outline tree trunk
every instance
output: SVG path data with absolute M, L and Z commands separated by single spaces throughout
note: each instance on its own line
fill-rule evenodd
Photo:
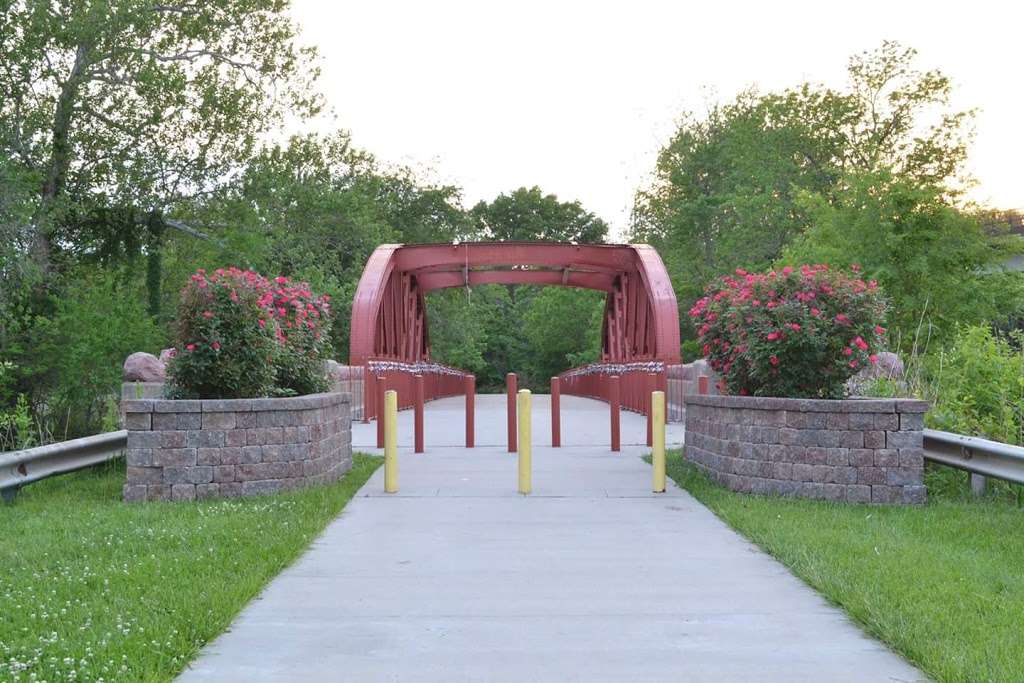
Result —
M 55 200 L 64 192 L 72 155 L 70 135 L 78 92 L 91 48 L 89 44 L 80 44 L 77 49 L 74 63 L 68 77 L 63 84 L 55 109 L 51 131 L 51 152 L 41 193 L 40 215 L 37 221 L 32 247 L 33 255 L 39 265 L 45 269 L 49 269 L 51 252 L 50 233 L 52 227 Z

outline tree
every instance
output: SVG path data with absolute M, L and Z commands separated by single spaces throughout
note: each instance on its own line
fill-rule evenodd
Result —
M 483 240 L 508 241 L 545 241 L 568 242 L 577 244 L 605 242 L 608 226 L 604 221 L 584 209 L 579 202 L 560 202 L 554 194 L 543 195 L 540 189 L 535 186 L 529 189 L 522 187 L 509 194 L 502 194 L 489 203 L 481 201 L 473 207 L 470 213 L 474 223 L 472 238 Z
M 887 172 L 913 186 L 926 185 L 940 189 L 944 202 L 953 200 L 961 192 L 971 113 L 949 108 L 950 80 L 937 70 L 923 72 L 914 68 L 915 51 L 887 41 L 879 49 L 854 56 L 848 64 L 849 87 L 839 91 L 808 83 L 779 93 L 742 92 L 731 104 L 713 105 L 705 118 L 685 115 L 676 134 L 658 156 L 653 185 L 638 192 L 633 219 L 633 237 L 658 246 L 674 279 L 681 308 L 687 309 L 710 279 L 737 267 L 764 270 L 781 256 L 786 245 L 809 230 L 815 220 L 802 197 L 810 193 L 831 204 L 844 196 L 848 174 Z
M 71 241 L 86 224 L 80 219 L 97 208 L 120 207 L 130 215 L 117 223 L 125 231 L 151 230 L 154 241 L 164 226 L 197 233 L 163 215 L 179 201 L 210 191 L 250 156 L 260 137 L 288 112 L 313 113 L 319 106 L 318 96 L 309 86 L 318 71 L 310 65 L 314 52 L 296 45 L 296 31 L 283 0 L 185 0 L 167 5 L 140 0 L 113 3 L 78 0 L 13 0 L 0 13 L 0 83 L 5 95 L 0 101 L 0 149 L 16 163 L 38 173 L 42 184 L 31 253 L 43 267 L 51 267 L 53 246 Z M 73 232 L 62 241 L 54 234 L 62 227 Z
M 507 371 L 519 373 L 521 386 L 546 392 L 550 376 L 570 367 L 581 358 L 590 358 L 594 340 L 600 334 L 600 316 L 593 318 L 593 302 L 601 297 L 592 293 L 519 285 L 474 287 L 468 295 L 462 292 L 431 296 L 431 340 L 433 357 L 453 364 L 464 363 L 478 374 L 477 382 L 482 391 L 501 391 Z M 535 186 L 500 195 L 490 203 L 480 202 L 469 212 L 473 223 L 467 236 L 471 239 L 490 240 L 546 240 L 577 243 L 601 243 L 607 236 L 607 224 L 576 202 L 560 202 L 555 195 L 545 195 Z
M 943 189 L 890 171 L 848 173 L 842 180 L 843 191 L 831 202 L 819 194 L 806 193 L 797 199 L 811 219 L 812 226 L 786 249 L 782 263 L 828 263 L 835 266 L 860 268 L 867 279 L 877 280 L 893 302 L 888 319 L 894 341 L 903 341 L 907 351 L 916 339 L 923 346 L 928 339 L 947 337 L 960 323 L 975 324 L 1003 316 L 1010 310 L 1021 310 L 1022 281 L 1019 273 L 1002 272 L 1000 264 L 1007 259 L 1009 243 L 983 232 L 977 219 L 945 203 Z

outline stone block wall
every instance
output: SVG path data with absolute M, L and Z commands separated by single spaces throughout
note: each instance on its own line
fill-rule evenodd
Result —
M 123 494 L 126 501 L 163 500 L 184 500 L 264 494 L 333 481 L 350 469 L 352 462 L 350 396 L 341 392 L 282 398 L 214 400 L 173 400 L 151 399 L 122 401 L 128 435 L 127 476 Z
M 685 443 L 685 457 L 708 473 L 715 481 L 735 491 L 865 503 L 917 504 L 926 501 L 926 490 L 923 484 L 923 417 L 928 405 L 923 401 L 904 399 L 885 400 L 865 399 L 827 400 L 698 395 L 687 397 Z

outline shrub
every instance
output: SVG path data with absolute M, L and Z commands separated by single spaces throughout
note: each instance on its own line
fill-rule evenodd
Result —
M 231 398 L 314 393 L 328 388 L 323 364 L 329 352 L 330 310 L 328 296 L 314 296 L 307 283 L 290 283 L 287 278 L 279 277 L 272 282 L 255 272 L 231 268 L 218 270 L 209 277 L 203 269 L 196 272 L 182 291 L 176 345 L 168 373 L 174 397 Z
M 179 398 L 237 398 L 267 396 L 274 388 L 275 370 L 274 363 L 278 350 L 275 338 L 276 324 L 261 300 L 271 287 L 266 279 L 256 273 L 233 268 L 218 271 L 208 276 L 204 270 L 197 271 L 182 290 L 178 316 L 175 350 L 167 371 L 172 395 Z
M 328 295 L 314 296 L 307 283 L 290 283 L 286 277 L 277 277 L 271 287 L 260 297 L 260 303 L 270 314 L 276 322 L 275 335 L 279 344 L 275 365 L 276 376 L 275 384 L 280 393 L 295 394 L 306 394 L 324 391 L 329 387 L 323 365 L 330 352 L 330 307 Z
M 868 363 L 873 363 L 885 331 L 881 326 L 886 306 L 876 284 L 830 269 L 825 265 L 805 266 L 795 269 L 789 267 L 763 274 L 754 274 L 738 269 L 735 276 L 726 276 L 712 283 L 690 311 L 698 330 L 703 355 L 707 357 L 712 368 L 721 374 L 727 391 L 734 394 L 783 397 L 842 398 L 846 380 Z
M 958 433 L 981 436 L 1011 444 L 1024 444 L 1024 353 L 1010 341 L 1024 345 L 1024 336 L 1017 332 L 1008 340 L 997 336 L 986 326 L 970 326 L 959 328 L 951 345 L 929 359 L 934 405 L 928 416 L 929 426 Z
M 167 339 L 147 312 L 135 282 L 126 271 L 106 271 L 83 267 L 68 273 L 66 284 L 57 300 L 53 317 L 37 320 L 33 358 L 20 370 L 28 370 L 38 378 L 30 394 L 36 420 L 61 438 L 89 435 L 102 430 L 104 417 L 119 396 L 122 377 L 122 364 L 126 356 L 135 351 L 158 352 Z

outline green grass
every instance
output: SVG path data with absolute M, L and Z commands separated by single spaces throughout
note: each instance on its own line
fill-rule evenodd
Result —
M 235 615 L 276 575 L 291 563 L 340 511 L 381 462 L 381 458 L 356 453 L 352 470 L 336 484 L 272 496 L 193 503 L 122 504 L 123 464 L 58 477 L 25 487 L 13 505 L 0 506 L 0 680 L 91 681 L 166 681 L 179 672 L 204 644 L 225 630 Z
M 974 501 L 955 496 L 934 496 L 927 505 L 916 507 L 865 506 L 736 494 L 720 487 L 683 460 L 679 451 L 668 456 L 668 475 L 716 513 L 724 521 L 789 567 L 796 575 L 844 610 L 867 631 L 890 645 L 938 681 L 1024 681 L 1024 511 L 1005 497 Z

